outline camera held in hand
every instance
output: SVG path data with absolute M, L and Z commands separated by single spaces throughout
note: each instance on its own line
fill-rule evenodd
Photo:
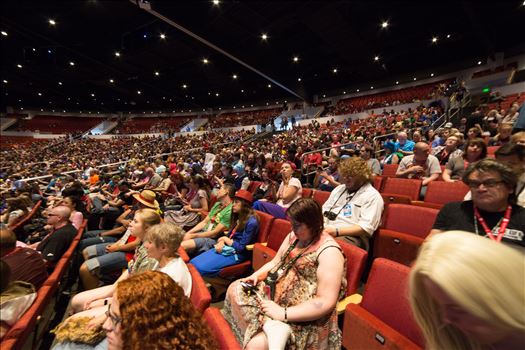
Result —
M 337 216 L 337 214 L 331 211 L 326 211 L 322 214 L 329 220 L 332 221 L 336 220 Z

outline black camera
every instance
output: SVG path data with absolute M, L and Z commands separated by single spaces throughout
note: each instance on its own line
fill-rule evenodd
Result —
M 331 211 L 326 211 L 323 213 L 324 217 L 328 218 L 328 220 L 332 221 L 336 220 L 337 216 L 337 214 Z

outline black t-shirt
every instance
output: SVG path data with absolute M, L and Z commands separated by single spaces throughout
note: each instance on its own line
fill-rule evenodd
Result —
M 133 203 L 133 196 L 130 195 L 126 196 L 127 193 L 129 193 L 129 189 L 128 191 L 122 192 L 119 193 L 118 198 L 119 199 L 123 201 L 125 205 L 131 206 Z
M 461 230 L 476 233 L 474 222 L 474 212 L 473 203 L 471 200 L 468 201 L 447 203 L 439 212 L 433 227 L 435 229 L 446 231 L 451 230 Z M 510 220 L 503 237 L 502 242 L 513 244 L 525 247 L 525 241 L 524 237 L 525 231 L 525 208 L 516 205 L 512 205 L 512 211 Z M 500 212 L 487 212 L 479 210 L 480 214 L 485 221 L 489 229 L 493 229 L 504 215 L 506 211 Z M 478 230 L 478 234 L 484 237 L 487 236 L 479 220 L 477 223 Z M 497 231 L 494 233 L 497 235 Z
M 48 236 L 37 246 L 37 250 L 41 252 L 43 258 L 48 261 L 52 263 L 56 263 L 60 259 L 70 246 L 77 232 L 76 228 L 70 223 L 69 223 L 64 226 L 60 228 Z

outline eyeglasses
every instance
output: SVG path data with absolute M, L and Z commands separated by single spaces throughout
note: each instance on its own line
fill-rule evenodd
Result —
M 120 323 L 122 322 L 122 319 L 119 317 L 111 313 L 110 309 L 111 305 L 112 304 L 108 304 L 108 309 L 105 313 L 106 317 L 107 317 L 111 320 L 113 327 L 115 327 Z
M 488 179 L 490 180 L 483 181 L 469 180 L 467 183 L 468 186 L 472 189 L 476 189 L 481 185 L 482 185 L 487 188 L 491 188 L 495 187 L 499 184 L 504 182 L 504 181 L 492 179 Z

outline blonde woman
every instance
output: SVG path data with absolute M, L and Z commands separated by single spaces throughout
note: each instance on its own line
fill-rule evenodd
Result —
M 522 252 L 498 242 L 460 231 L 451 231 L 434 235 L 423 245 L 418 258 L 410 273 L 410 301 L 416 320 L 420 326 L 426 341 L 426 349 L 466 350 L 483 349 L 525 349 L 525 341 L 525 266 Z

